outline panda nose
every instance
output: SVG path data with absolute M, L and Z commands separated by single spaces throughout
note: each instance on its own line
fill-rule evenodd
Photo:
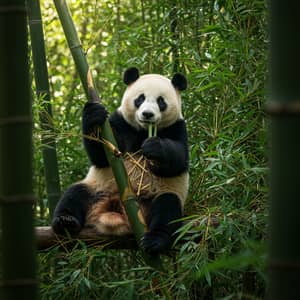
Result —
M 145 111 L 141 114 L 146 118 L 144 119 L 151 119 L 154 115 L 155 114 L 149 111 Z

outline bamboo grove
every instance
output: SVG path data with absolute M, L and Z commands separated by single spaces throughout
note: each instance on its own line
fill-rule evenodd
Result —
M 41 0 L 27 2 L 28 10 L 22 0 L 0 0 L 0 143 L 1 299 L 58 299 L 262 299 L 268 294 L 269 299 L 297 299 L 299 294 L 297 282 L 298 274 L 297 210 L 298 159 L 299 145 L 297 134 L 299 125 L 298 102 L 298 53 L 299 44 L 297 31 L 299 19 L 294 0 L 287 4 L 270 1 L 270 37 L 267 28 L 267 8 L 264 1 L 223 0 L 209 1 L 162 1 L 134 0 L 68 1 L 70 10 L 64 1 Z M 170 76 L 175 72 L 184 72 L 188 77 L 189 89 L 183 96 L 183 109 L 189 132 L 191 182 L 184 226 L 179 233 L 180 241 L 169 255 L 161 257 L 166 273 L 160 273 L 147 266 L 140 252 L 133 250 L 104 250 L 105 244 L 90 245 L 81 241 L 72 244 L 62 243 L 63 253 L 57 246 L 35 253 L 34 226 L 47 226 L 59 194 L 73 182 L 79 181 L 86 172 L 88 165 L 81 143 L 80 117 L 85 101 L 100 101 L 111 111 L 118 107 L 124 88 L 121 81 L 121 73 L 129 66 L 137 66 L 144 73 L 158 73 Z M 268 163 L 266 157 L 266 148 L 271 161 L 271 200 L 268 204 Z M 265 111 L 271 116 L 270 145 L 267 141 L 268 123 Z M 271 44 L 270 82 L 268 86 L 268 48 Z M 270 243 L 268 239 L 268 221 L 270 221 Z M 110 132 L 107 125 L 102 131 Z M 154 129 L 148 134 L 156 134 Z M 39 296 L 37 287 L 39 277 Z

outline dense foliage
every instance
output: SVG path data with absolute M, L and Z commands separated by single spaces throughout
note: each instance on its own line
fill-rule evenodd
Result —
M 69 4 L 88 60 L 93 70 L 103 103 L 111 112 L 119 105 L 124 86 L 121 73 L 128 67 L 135 66 L 143 73 L 159 73 L 169 76 L 178 71 L 183 72 L 188 77 L 189 87 L 183 94 L 184 114 L 188 125 L 190 148 L 190 169 L 191 177 L 189 198 L 186 207 L 186 223 L 181 232 L 183 243 L 178 243 L 176 255 L 164 261 L 169 271 L 167 275 L 158 275 L 143 264 L 138 253 L 127 251 L 104 251 L 78 244 L 73 252 L 59 253 L 54 249 L 40 255 L 41 294 L 43 299 L 165 299 L 259 299 L 265 294 L 264 245 L 263 241 L 266 235 L 266 192 L 265 125 L 262 107 L 265 101 L 266 53 L 267 42 L 266 27 L 266 10 L 264 1 L 224 0 L 208 1 L 200 0 L 170 1 L 84 0 L 80 1 L 70 0 Z M 63 189 L 84 176 L 89 165 L 81 143 L 80 117 L 85 98 L 52 1 L 44 0 L 42 6 L 55 129 L 57 139 L 60 176 Z M 35 128 L 35 148 L 36 192 L 41 200 L 37 208 L 38 224 L 49 224 L 40 142 L 41 129 L 36 121 Z M 36 119 L 42 104 L 36 98 L 33 106 Z

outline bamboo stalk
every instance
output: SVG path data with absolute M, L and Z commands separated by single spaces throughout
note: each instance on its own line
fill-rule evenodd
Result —
M 271 202 L 270 229 L 269 276 L 270 282 L 268 299 L 276 300 L 287 299 L 299 299 L 300 291 L 299 279 L 300 275 L 300 242 L 298 238 L 300 225 L 299 213 L 300 209 L 300 191 L 299 187 L 300 177 L 299 173 L 300 167 L 300 141 L 299 137 L 300 127 L 300 77 L 299 73 L 300 63 L 300 37 L 299 33 L 300 21 L 297 1 L 289 1 L 288 3 L 281 1 L 271 0 L 271 101 L 268 106 L 268 110 L 271 116 Z
M 178 72 L 180 64 L 179 55 L 179 40 L 180 38 L 178 28 L 178 18 L 177 13 L 178 15 L 178 10 L 176 2 L 174 1 L 171 8 L 169 16 L 170 20 L 170 29 L 172 40 L 171 49 L 173 65 L 173 72 L 174 74 Z
M 60 182 L 58 168 L 56 146 L 56 142 L 54 136 L 52 109 L 50 101 L 50 96 L 47 65 L 44 42 L 43 28 L 40 7 L 40 0 L 28 0 L 27 2 L 30 30 L 32 54 L 33 60 L 37 97 L 42 103 L 39 115 L 40 122 L 42 130 L 47 133 L 42 135 L 41 139 L 43 144 L 42 151 L 44 164 L 46 184 L 50 217 L 52 217 L 53 212 L 60 196 Z
M 62 0 L 54 0 L 55 5 L 69 46 L 87 98 L 91 102 L 99 101 L 98 93 L 94 86 L 91 72 L 89 68 L 88 63 L 79 39 L 68 7 L 66 1 Z M 126 212 L 136 239 L 140 247 L 140 242 L 145 230 L 143 223 L 138 219 L 138 205 L 136 200 L 136 196 L 133 191 L 122 158 L 114 156 L 107 147 L 104 147 L 105 151 L 107 157 L 118 185 L 121 199 L 123 201 Z M 116 146 L 116 143 L 108 119 L 101 128 L 101 134 L 104 139 Z M 159 257 L 152 257 L 143 252 L 143 256 L 147 264 L 158 270 L 162 270 L 162 265 Z
M 28 60 L 27 31 L 27 18 L 25 0 L 0 0 L 0 38 L 1 42 L 0 53 L 0 182 L 1 231 L 1 265 L 0 299 L 12 300 L 19 299 L 37 299 L 36 260 L 36 253 L 33 226 L 33 213 L 32 206 L 34 201 L 32 179 L 33 175 L 32 168 L 32 126 Z

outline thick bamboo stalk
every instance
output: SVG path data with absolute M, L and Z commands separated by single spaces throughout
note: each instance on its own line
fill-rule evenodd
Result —
M 89 101 L 95 102 L 99 100 L 98 94 L 94 86 L 92 77 L 85 54 L 84 53 L 73 22 L 67 3 L 63 0 L 54 0 L 55 5 L 70 49 L 74 60 L 86 95 Z M 105 148 L 106 154 L 119 188 L 120 196 L 124 204 L 130 223 L 138 244 L 139 245 L 145 229 L 143 224 L 138 217 L 138 207 L 135 195 L 131 187 L 130 181 L 125 168 L 121 157 L 113 155 L 111 151 L 106 146 Z M 116 146 L 116 143 L 109 123 L 107 120 L 101 128 L 101 136 L 110 143 Z M 153 257 L 143 253 L 146 262 L 155 269 L 162 270 L 162 266 L 159 257 Z
M 32 181 L 32 125 L 29 80 L 27 36 L 27 18 L 25 0 L 0 0 L 0 116 L 0 188 L 1 222 L 2 233 L 1 240 L 1 270 L 0 299 L 12 300 L 19 299 L 37 299 L 36 260 L 35 244 L 33 226 L 33 212 L 32 208 L 34 199 Z
M 40 7 L 40 0 L 27 0 L 29 20 L 32 52 L 35 78 L 37 99 L 40 99 L 42 104 L 39 115 L 41 126 L 43 132 L 41 137 L 43 146 L 42 151 L 44 164 L 47 193 L 50 216 L 51 217 L 60 196 L 60 182 L 58 168 L 56 148 L 56 143 L 54 135 L 52 109 L 50 101 L 50 96 L 47 65 L 44 42 L 43 28 Z
M 300 76 L 299 72 L 300 66 L 300 37 L 299 33 L 300 23 L 298 1 L 291 1 L 287 2 L 272 0 L 271 5 L 271 101 L 268 107 L 271 118 L 271 184 L 270 251 L 269 256 L 270 282 L 268 299 L 276 300 L 289 299 L 299 299 L 300 293 L 300 242 L 298 238 L 300 225 L 299 213 L 300 209 L 300 191 L 299 187 L 300 179 L 300 140 L 299 136 L 300 130 Z

